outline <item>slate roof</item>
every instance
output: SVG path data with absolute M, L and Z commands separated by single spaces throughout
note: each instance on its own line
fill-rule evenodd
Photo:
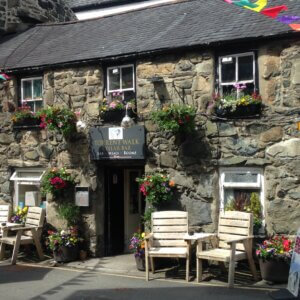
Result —
M 227 3 L 222 0 L 192 0 L 183 2 L 145 9 L 97 19 L 59 24 L 39 25 L 0 44 L 0 68 L 7 69 L 17 69 L 35 67 L 46 67 L 52 65 L 113 57 L 192 46 L 220 44 L 226 42 L 272 37 L 292 33 L 291 28 L 287 25 L 252 11 Z M 300 15 L 300 1 L 288 1 L 289 15 Z M 281 4 L 283 0 L 272 0 L 272 5 Z M 299 36 L 299 31 L 292 34 Z
M 106 7 L 120 5 L 145 1 L 149 1 L 147 0 L 65 0 L 65 2 L 69 7 L 75 11 L 79 11 L 85 9 L 101 8 Z

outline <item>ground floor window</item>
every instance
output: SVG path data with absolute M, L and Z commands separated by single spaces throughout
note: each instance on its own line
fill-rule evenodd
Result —
M 42 169 L 26 169 L 16 169 L 10 179 L 14 182 L 14 190 L 13 199 L 14 207 L 21 206 L 19 207 L 30 206 L 38 206 L 45 207 L 45 199 L 42 198 L 40 191 L 40 183 L 44 170 Z
M 264 224 L 264 189 L 263 170 L 258 168 L 220 168 L 220 209 L 222 211 L 227 210 L 248 211 L 253 213 L 254 219 L 254 233 L 260 233 Z

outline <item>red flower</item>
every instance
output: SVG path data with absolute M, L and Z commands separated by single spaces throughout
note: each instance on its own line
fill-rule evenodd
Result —
M 50 179 L 50 181 L 51 185 L 52 185 L 57 189 L 64 189 L 62 188 L 66 187 L 66 182 L 62 179 L 61 178 L 56 176 L 56 177 Z
M 190 121 L 190 116 L 188 115 L 186 115 L 185 118 L 186 121 Z
M 182 125 L 184 123 L 183 120 L 179 119 L 178 122 L 179 125 Z
M 285 252 L 289 252 L 290 250 L 290 241 L 286 239 L 286 240 L 283 241 L 283 248 Z
M 144 196 L 147 196 L 147 193 L 146 188 L 144 184 L 143 183 L 140 187 L 140 192 L 142 192 Z

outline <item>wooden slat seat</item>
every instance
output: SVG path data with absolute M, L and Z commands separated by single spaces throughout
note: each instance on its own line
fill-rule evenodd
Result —
M 203 250 L 202 241 L 198 241 L 196 254 L 197 270 L 197 281 L 202 280 L 202 259 L 218 261 L 223 263 L 228 261 L 229 265 L 228 286 L 233 288 L 234 282 L 234 278 L 235 262 L 245 259 L 248 259 L 250 268 L 255 280 L 257 280 L 256 270 L 252 255 L 253 224 L 253 217 L 251 213 L 240 212 L 236 211 L 229 211 L 222 213 L 220 213 L 219 220 L 218 234 L 212 243 L 213 249 Z
M 0 259 L 3 259 L 5 251 L 5 245 L 14 245 L 13 252 L 11 262 L 15 265 L 20 245 L 35 244 L 40 259 L 43 259 L 44 257 L 42 249 L 40 242 L 40 239 L 45 218 L 45 212 L 42 208 L 38 207 L 29 207 L 28 212 L 26 218 L 25 224 L 23 227 L 11 228 L 7 227 L 3 229 L 3 236 L 0 240 L 1 244 L 0 249 Z M 17 233 L 15 236 L 8 236 L 8 231 Z
M 161 212 L 154 212 L 151 216 L 151 233 L 146 236 L 145 241 L 146 274 L 146 280 L 149 280 L 149 259 L 151 259 L 152 265 L 152 272 L 155 272 L 154 263 L 154 257 L 163 257 L 186 258 L 186 280 L 189 281 L 189 263 L 190 241 L 183 238 L 188 233 L 188 216 L 187 212 L 179 211 L 163 211 Z

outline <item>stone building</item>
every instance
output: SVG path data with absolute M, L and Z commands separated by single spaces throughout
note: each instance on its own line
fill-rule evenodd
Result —
M 52 22 L 62 22 L 69 21 L 77 19 L 75 15 L 71 9 L 66 5 L 64 0 L 2 0 L 0 3 L 0 34 L 7 33 L 17 32 L 22 31 L 35 24 L 41 23 Z
M 0 45 L 0 65 L 11 78 L 7 83 L 2 82 L 0 89 L 1 108 L 0 159 L 0 202 L 11 202 L 15 205 L 24 200 L 24 193 L 31 189 L 26 174 L 34 181 L 35 190 L 39 191 L 39 179 L 43 170 L 54 166 L 65 167 L 73 173 L 78 187 L 89 187 L 89 204 L 81 209 L 85 233 L 91 252 L 95 255 L 115 254 L 125 251 L 132 232 L 139 226 L 143 205 L 135 178 L 149 172 L 164 170 L 176 184 L 174 199 L 167 208 L 181 209 L 189 212 L 190 226 L 196 230 L 215 231 L 217 224 L 218 214 L 238 191 L 250 194 L 253 190 L 259 195 L 266 233 L 294 234 L 299 226 L 300 212 L 300 132 L 298 127 L 300 108 L 300 50 L 299 33 L 287 24 L 245 8 L 232 5 L 219 0 L 204 1 L 192 0 L 81 22 L 39 25 L 22 33 Z M 32 99 L 33 107 L 59 105 L 68 107 L 80 113 L 80 119 L 85 125 L 69 140 L 45 130 L 24 129 L 16 131 L 12 129 L 11 106 L 22 105 L 25 84 L 41 87 L 42 98 Z M 244 82 L 262 96 L 263 108 L 260 116 L 234 118 L 220 117 L 207 113 L 213 92 Z M 169 132 L 162 132 L 150 119 L 150 113 L 169 103 L 186 103 L 197 108 L 197 128 L 194 134 L 179 138 Z M 100 106 L 109 94 L 122 91 L 127 98 L 136 99 L 136 127 L 120 129 L 120 121 L 106 122 L 100 115 Z M 122 132 L 121 141 L 131 138 L 145 140 L 145 152 L 141 155 L 118 153 L 119 148 L 108 147 L 118 144 L 118 138 L 108 136 Z M 47 221 L 58 227 L 53 201 L 47 202 Z M 288 3 L 288 15 L 299 15 L 300 4 L 295 1 Z M 94 145 L 106 145 L 106 157 L 92 152 Z M 108 134 L 100 144 L 98 138 L 100 134 Z M 272 2 L 272 6 L 283 4 L 277 0 Z

